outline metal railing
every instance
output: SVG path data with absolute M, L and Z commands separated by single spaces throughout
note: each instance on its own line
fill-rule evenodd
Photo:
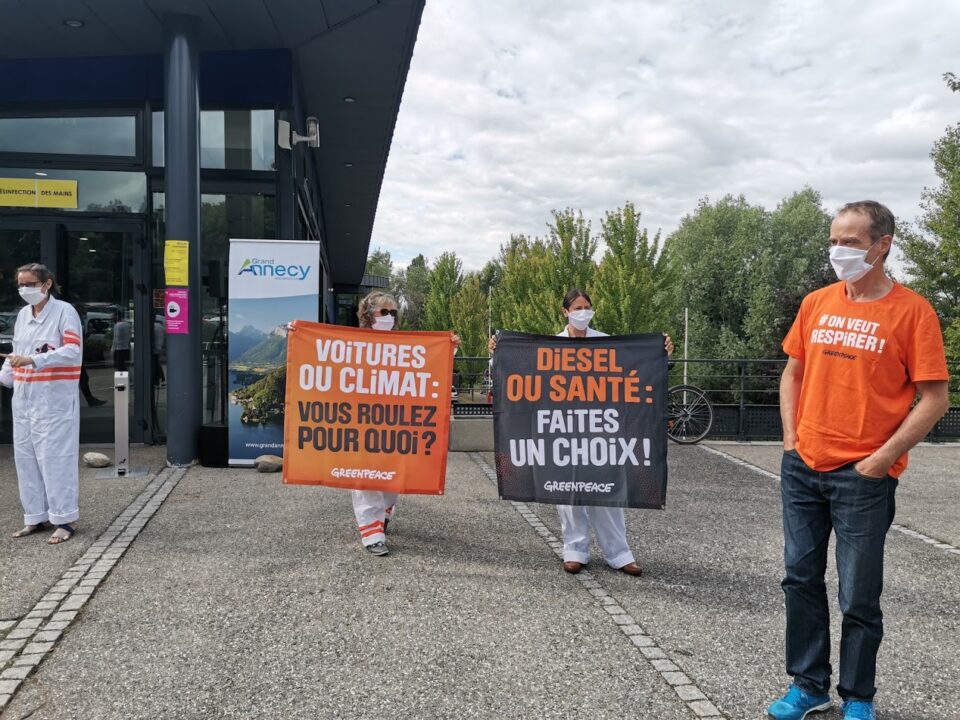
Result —
M 714 421 L 709 437 L 715 439 L 756 440 L 778 440 L 783 436 L 779 408 L 779 379 L 787 360 L 733 359 L 672 359 L 670 363 L 669 384 L 676 385 L 686 382 L 705 390 L 714 408 Z M 458 403 L 453 414 L 459 416 L 492 414 L 492 407 L 486 402 L 492 386 L 489 373 L 489 357 L 457 357 L 455 361 L 454 385 L 458 390 Z M 926 438 L 932 441 L 960 440 L 960 360 L 949 360 L 951 407 Z

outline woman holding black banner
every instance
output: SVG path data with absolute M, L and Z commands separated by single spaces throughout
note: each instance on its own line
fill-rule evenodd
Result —
M 398 494 L 375 491 L 352 490 L 353 506 L 362 544 L 367 551 L 376 556 L 386 556 L 389 551 L 385 542 L 385 534 L 390 520 L 394 515 Z M 360 328 L 371 328 L 375 330 L 389 331 L 395 327 L 398 313 L 398 305 L 393 294 L 381 291 L 373 291 L 363 298 L 359 305 L 357 314 Z M 452 339 L 455 353 L 460 343 L 459 336 L 454 334 Z
M 591 527 L 595 533 L 604 558 L 610 567 L 634 576 L 642 576 L 642 570 L 636 562 L 627 542 L 624 510 L 618 507 L 557 505 L 562 530 L 563 544 L 563 567 L 566 572 L 576 575 L 590 560 Z M 563 312 L 568 324 L 557 336 L 577 338 L 607 336 L 589 326 L 594 315 L 591 298 L 585 292 L 576 288 L 569 291 L 563 301 Z M 672 354 L 674 347 L 670 337 L 666 335 L 664 345 L 668 355 Z M 492 355 L 496 348 L 496 338 L 491 336 L 488 347 Z

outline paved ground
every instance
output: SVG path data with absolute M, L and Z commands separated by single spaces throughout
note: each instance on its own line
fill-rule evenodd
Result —
M 692 718 L 718 710 L 729 718 L 757 718 L 783 684 L 780 510 L 776 480 L 742 462 L 777 472 L 777 447 L 714 444 L 709 447 L 671 447 L 668 507 L 663 511 L 629 511 L 627 532 L 646 576 L 632 579 L 592 561 L 589 576 L 563 574 L 553 550 L 559 530 L 553 507 L 500 502 L 480 455 L 451 454 L 445 498 L 405 497 L 390 533 L 391 556 L 373 559 L 359 548 L 347 492 L 280 485 L 278 476 L 207 468 L 163 472 L 150 482 L 83 480 L 84 532 L 62 548 L 0 538 L 0 698 L 16 690 L 1 718 L 436 718 Z M 960 556 L 949 549 L 960 537 L 960 447 L 920 448 L 900 488 L 898 523 L 906 528 L 889 535 L 885 600 L 887 635 L 880 657 L 879 718 L 888 720 L 960 719 L 960 696 L 956 691 L 960 649 Z M 0 459 L 0 523 L 7 529 L 19 521 L 11 462 Z

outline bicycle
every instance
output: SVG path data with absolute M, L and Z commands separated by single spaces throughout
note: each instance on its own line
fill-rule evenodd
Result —
M 682 384 L 668 388 L 667 431 L 669 439 L 679 444 L 696 444 L 708 435 L 712 426 L 714 415 L 712 405 L 705 391 L 695 386 Z

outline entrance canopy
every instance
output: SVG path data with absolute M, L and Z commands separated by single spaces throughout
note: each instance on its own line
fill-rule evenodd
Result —
M 289 93 L 296 116 L 291 118 L 295 128 L 305 133 L 304 120 L 308 115 L 319 118 L 320 149 L 307 149 L 316 162 L 323 225 L 332 283 L 356 285 L 362 278 L 382 180 L 403 89 L 425 0 L 96 0 L 60 0 L 56 2 L 5 3 L 0 11 L 0 105 L 76 100 L 76 83 L 64 78 L 64 88 L 49 88 L 52 59 L 90 58 L 64 67 L 68 74 L 88 67 L 96 77 L 87 78 L 105 92 L 103 80 L 125 74 L 127 82 L 155 83 L 164 50 L 164 17 L 171 14 L 194 15 L 200 20 L 198 43 L 201 51 L 285 50 L 293 67 L 294 84 Z M 242 87 L 246 74 L 257 72 L 249 63 L 239 63 L 237 82 Z M 143 55 L 155 55 L 156 63 L 142 62 Z

